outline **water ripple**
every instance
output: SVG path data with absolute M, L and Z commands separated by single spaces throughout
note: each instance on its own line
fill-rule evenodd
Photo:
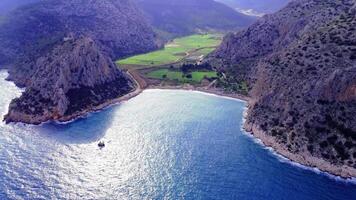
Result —
M 194 92 L 176 91 L 149 90 L 129 101 L 68 124 L 60 124 L 48 123 L 41 126 L 15 125 L 0 124 L 0 199 L 356 199 L 356 185 L 341 182 L 299 167 L 288 164 L 246 135 L 241 131 L 242 117 L 246 105 L 242 102 Z M 7 111 L 9 101 L 22 93 L 13 84 L 3 80 L 7 75 L 3 70 L 0 74 L 0 113 L 2 117 Z M 96 144 L 101 140 L 106 141 L 106 148 L 100 149 Z

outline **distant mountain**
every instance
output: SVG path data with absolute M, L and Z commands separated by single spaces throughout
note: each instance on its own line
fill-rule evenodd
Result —
M 268 145 L 272 146 L 282 154 L 301 163 L 347 177 L 356 176 L 356 30 L 356 4 L 354 0 L 295 0 L 282 10 L 274 14 L 266 16 L 245 30 L 226 37 L 216 52 L 211 55 L 211 60 L 225 76 L 229 85 L 236 86 L 247 82 L 249 86 L 251 99 L 245 126 Z
M 275 12 L 279 10 L 285 6 L 290 2 L 293 0 L 216 0 L 216 1 L 224 3 L 241 12 L 245 14 L 250 15 L 261 16 L 265 14 L 270 14 Z
M 4 15 L 3 14 L 13 10 L 18 7 L 21 6 L 32 3 L 39 1 L 41 0 L 1 0 L 0 3 L 0 15 Z
M 25 91 L 20 98 L 14 100 L 10 106 L 9 113 L 6 118 L 7 122 L 39 123 L 48 120 L 59 119 L 66 119 L 89 110 L 94 107 L 130 92 L 133 88 L 132 82 L 125 73 L 118 69 L 111 59 L 113 59 L 154 50 L 158 48 L 156 35 L 151 27 L 144 18 L 140 10 L 129 0 L 108 0 L 104 1 L 90 0 L 42 0 L 18 8 L 10 13 L 5 22 L 0 25 L 0 64 L 8 67 L 10 75 L 8 79 L 13 81 L 19 86 L 27 87 Z
M 142 9 L 152 24 L 160 33 L 164 33 L 169 36 L 177 36 L 186 35 L 203 31 L 211 30 L 226 31 L 237 30 L 248 26 L 256 20 L 254 17 L 247 16 L 236 11 L 223 4 L 216 2 L 213 0 L 136 0 L 137 3 Z

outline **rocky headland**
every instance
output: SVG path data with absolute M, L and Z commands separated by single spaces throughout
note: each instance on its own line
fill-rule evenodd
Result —
M 135 86 L 129 77 L 119 69 L 110 59 L 101 52 L 93 40 L 89 38 L 84 37 L 76 39 L 70 37 L 56 46 L 49 52 L 36 60 L 36 69 L 31 78 L 31 84 L 27 86 L 25 91 L 21 97 L 12 101 L 9 108 L 9 113 L 5 117 L 6 122 L 21 122 L 33 124 L 38 124 L 50 120 L 57 120 L 61 121 L 65 118 L 69 119 L 84 110 L 89 111 L 93 108 L 101 104 L 131 92 Z
M 130 0 L 89 1 L 79 0 L 64 1 L 44 0 L 21 7 L 10 13 L 6 21 L 0 25 L 0 65 L 5 66 L 9 72 L 8 80 L 14 81 L 17 86 L 27 88 L 21 97 L 12 101 L 9 108 L 9 112 L 5 118 L 5 122 L 21 122 L 33 124 L 39 124 L 50 120 L 67 121 L 108 104 L 116 99 L 134 91 L 136 86 L 130 76 L 118 68 L 111 60 L 118 58 L 149 51 L 159 48 L 159 43 L 156 35 L 139 10 Z
M 264 17 L 246 30 L 227 36 L 218 50 L 209 59 L 224 75 L 223 80 L 234 85 L 244 81 L 248 83 L 250 99 L 245 128 L 261 139 L 266 145 L 274 147 L 278 152 L 295 161 L 345 177 L 356 177 L 356 47 L 356 8 L 355 1 L 349 0 L 295 0 L 279 12 Z

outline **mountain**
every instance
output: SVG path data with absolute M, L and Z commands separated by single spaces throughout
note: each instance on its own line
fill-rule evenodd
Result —
M 18 63 L 10 68 L 10 78 L 19 85 L 26 85 L 34 70 L 32 70 L 33 66 L 28 65 L 26 60 L 32 60 L 48 50 L 48 48 L 52 48 L 53 44 L 70 34 L 77 36 L 84 35 L 89 37 L 95 41 L 99 47 L 114 59 L 121 57 L 142 53 L 158 48 L 156 36 L 151 27 L 144 19 L 139 10 L 128 0 L 95 1 L 79 0 L 73 0 L 69 1 L 61 0 L 57 1 L 53 0 L 45 0 L 37 3 L 28 5 L 20 8 L 10 13 L 8 20 L 0 28 L 0 65 Z
M 0 13 L 3 13 L 1 15 L 15 9 L 16 8 L 20 6 L 21 6 L 32 3 L 39 1 L 41 0 L 2 0 L 0 3 Z
M 142 9 L 153 26 L 161 33 L 166 33 L 162 35 L 179 36 L 196 33 L 202 31 L 213 30 L 224 31 L 237 30 L 246 27 L 256 20 L 254 17 L 251 17 L 241 14 L 225 5 L 214 1 L 215 0 L 136 0 L 136 2 Z
M 5 117 L 5 122 L 21 122 L 33 124 L 38 124 L 50 120 L 66 120 L 79 116 L 85 111 L 89 111 L 103 103 L 124 95 L 132 91 L 134 87 L 132 82 L 127 75 L 117 68 L 110 58 L 103 54 L 93 40 L 89 38 L 84 37 L 82 38 L 68 38 L 58 44 L 50 51 L 36 60 L 36 69 L 31 78 L 31 83 L 26 89 L 22 96 L 12 101 L 9 108 L 9 113 Z
M 256 16 L 261 16 L 265 14 L 270 14 L 275 12 L 286 6 L 288 3 L 292 1 L 293 0 L 262 0 L 264 1 L 258 0 L 216 0 L 219 2 L 226 4 L 242 13 L 249 15 Z
M 356 176 L 356 30 L 356 8 L 355 1 L 337 0 L 297 0 L 292 2 L 285 8 L 274 14 L 265 16 L 246 30 L 227 36 L 217 51 L 212 54 L 210 62 L 223 66 L 218 69 L 226 75 L 226 81 L 233 85 L 246 81 L 249 85 L 251 99 L 245 125 L 246 129 L 251 131 L 268 145 L 272 146 L 284 155 L 301 163 L 347 177 Z
M 140 10 L 129 0 L 109 0 L 105 1 L 87 0 L 42 0 L 19 8 L 9 13 L 5 23 L 0 26 L 0 64 L 7 67 L 10 75 L 8 79 L 14 81 L 16 85 L 27 88 L 22 96 L 12 102 L 6 120 L 8 122 L 40 123 L 49 120 L 56 119 L 60 120 L 69 119 L 92 109 L 100 104 L 104 104 L 133 90 L 133 85 L 131 80 L 124 72 L 120 70 L 112 63 L 112 59 L 150 51 L 158 48 L 156 35 L 151 27 L 144 18 Z

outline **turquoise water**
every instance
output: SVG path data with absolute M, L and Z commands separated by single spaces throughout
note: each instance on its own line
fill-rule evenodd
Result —
M 350 181 L 344 181 L 313 170 L 299 167 L 280 158 L 257 142 L 241 130 L 242 116 L 246 104 L 242 102 L 189 91 L 148 90 L 134 99 L 66 125 L 46 124 L 41 126 L 11 125 L 0 124 L 0 199 L 225 199 L 338 199 L 347 200 L 356 199 L 356 185 Z M 6 112 L 9 101 L 21 93 L 13 84 L 3 80 L 6 76 L 6 72 L 0 72 L 0 113 L 2 117 Z M 106 147 L 100 150 L 97 146 L 99 140 L 106 141 Z

